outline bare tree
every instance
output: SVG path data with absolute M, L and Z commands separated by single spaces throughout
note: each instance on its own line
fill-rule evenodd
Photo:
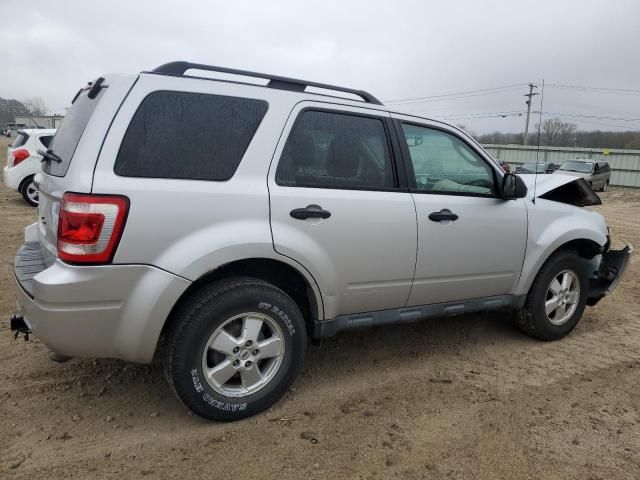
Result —
M 564 122 L 561 127 L 558 136 L 558 145 L 563 146 L 570 146 L 575 145 L 576 139 L 577 125 L 573 123 Z
M 48 108 L 44 100 L 40 97 L 33 97 L 22 102 L 28 111 L 30 115 L 35 116 L 43 116 L 48 114 Z
M 583 131 L 572 129 L 573 124 L 568 124 L 569 128 L 565 130 L 564 138 L 560 141 L 561 134 L 553 140 L 554 145 L 564 144 L 570 146 L 596 148 L 631 149 L 640 150 L 640 131 L 626 130 L 628 131 L 603 131 L 599 130 Z M 521 145 L 523 133 L 504 133 L 496 131 L 480 135 L 476 139 L 483 144 L 512 144 Z M 530 132 L 529 145 L 537 145 L 537 127 L 534 132 Z M 545 140 L 541 136 L 541 145 L 545 145 Z
M 541 127 L 541 144 L 549 146 L 569 146 L 575 139 L 577 128 L 576 124 L 562 121 L 560 118 L 554 118 L 543 121 Z

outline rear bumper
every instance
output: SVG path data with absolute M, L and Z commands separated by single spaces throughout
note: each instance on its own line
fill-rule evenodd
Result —
M 631 254 L 633 251 L 633 245 L 627 244 L 622 250 L 609 250 L 602 254 L 599 266 L 590 282 L 589 295 L 586 303 L 591 306 L 595 305 L 603 298 L 613 292 L 622 279 L 629 263 Z
M 3 180 L 5 185 L 9 188 L 16 191 L 18 190 L 20 183 L 24 177 L 23 178 L 22 173 L 15 170 L 15 167 L 11 168 L 6 165 L 3 170 Z
M 19 249 L 14 265 L 16 277 L 19 313 L 33 334 L 53 351 L 65 356 L 108 357 L 146 363 L 152 360 L 158 339 L 165 321 L 175 303 L 190 284 L 187 280 L 151 266 L 134 265 L 71 266 L 57 260 L 48 268 L 37 258 L 38 242 L 27 242 Z

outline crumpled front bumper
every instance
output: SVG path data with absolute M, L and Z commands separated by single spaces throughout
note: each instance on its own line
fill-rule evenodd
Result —
M 603 298 L 611 293 L 618 285 L 622 279 L 629 263 L 631 254 L 634 250 L 632 244 L 628 244 L 620 250 L 608 250 L 597 257 L 593 260 L 600 262 L 597 268 L 594 272 L 594 276 L 590 279 L 589 292 L 587 300 L 587 305 L 594 306 Z

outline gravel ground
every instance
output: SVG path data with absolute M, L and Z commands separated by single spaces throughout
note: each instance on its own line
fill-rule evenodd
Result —
M 545 343 L 532 340 L 512 328 L 505 312 L 428 321 L 418 324 L 346 333 L 310 346 L 304 368 L 293 389 L 271 411 L 234 424 L 210 423 L 188 413 L 165 384 L 158 366 L 141 366 L 113 360 L 75 359 L 63 365 L 48 361 L 48 351 L 36 338 L 29 342 L 13 340 L 5 320 L 14 308 L 12 261 L 26 225 L 35 221 L 35 210 L 26 206 L 15 192 L 0 188 L 0 478 L 174 478 L 374 479 L 378 478 L 431 479 L 640 479 L 640 325 L 640 268 L 633 262 L 622 285 L 596 307 L 588 309 L 576 330 L 561 342 Z M 640 245 L 640 191 L 613 189 L 603 196 L 602 210 L 613 229 L 614 245 L 624 240 Z

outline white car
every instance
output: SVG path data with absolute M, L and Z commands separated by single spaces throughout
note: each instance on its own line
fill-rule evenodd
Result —
M 42 156 L 38 153 L 38 149 L 46 150 L 49 146 L 51 141 L 56 133 L 56 129 L 27 129 L 19 131 L 13 143 L 7 150 L 7 164 L 3 172 L 5 186 L 21 193 L 25 201 L 32 206 L 38 206 L 39 200 L 38 191 L 34 184 L 34 175 L 41 171 L 41 164 Z

